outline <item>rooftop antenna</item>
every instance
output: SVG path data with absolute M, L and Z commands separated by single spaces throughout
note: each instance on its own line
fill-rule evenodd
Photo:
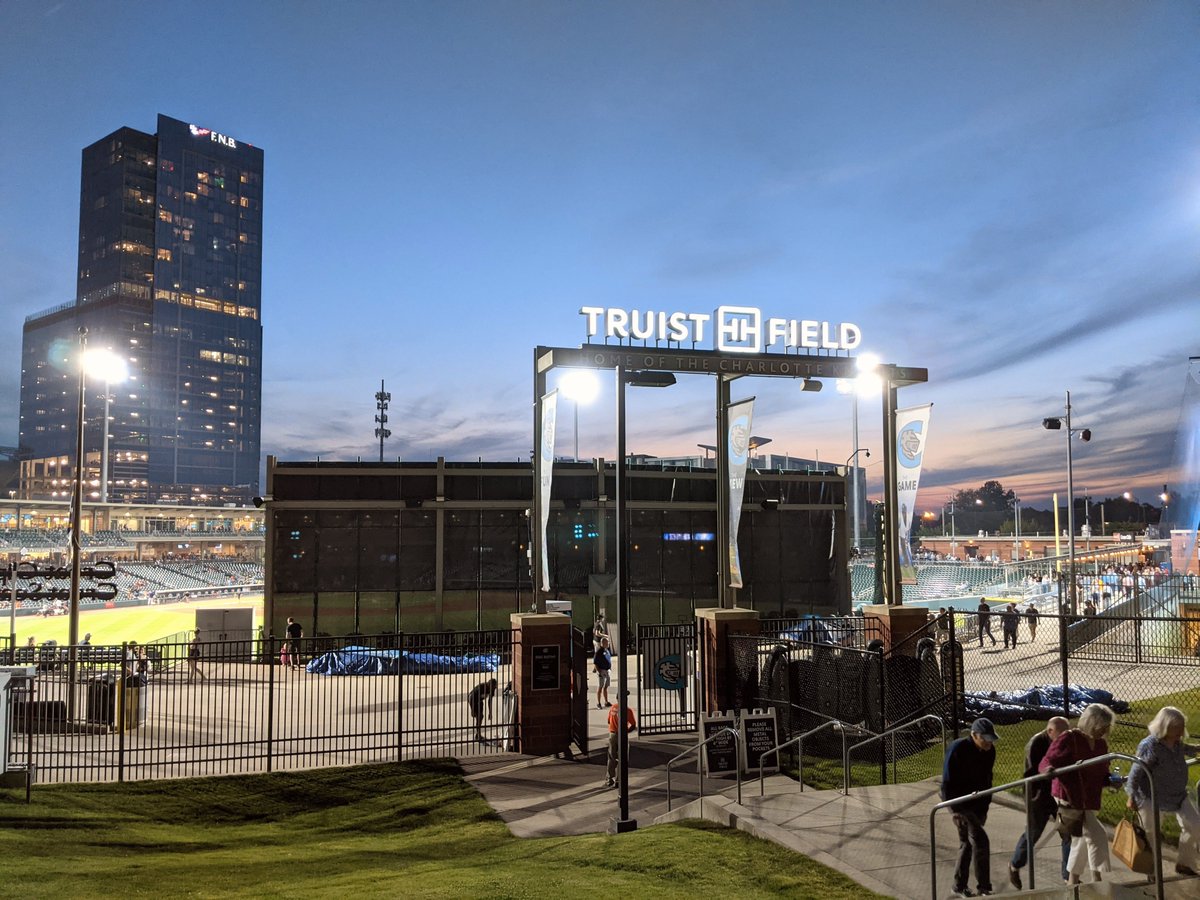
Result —
M 375 394 L 378 412 L 374 419 L 377 424 L 374 434 L 379 440 L 379 460 L 381 464 L 384 460 L 384 441 L 393 433 L 386 427 L 388 420 L 387 411 L 391 398 L 391 394 L 385 390 L 385 381 L 381 379 L 381 390 Z

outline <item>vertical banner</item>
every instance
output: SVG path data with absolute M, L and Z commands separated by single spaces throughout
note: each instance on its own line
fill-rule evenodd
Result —
M 743 584 L 738 547 L 738 535 L 750 446 L 751 426 L 754 397 L 729 405 L 727 415 L 729 433 L 726 437 L 726 450 L 728 466 L 729 525 L 728 570 L 730 587 L 741 588 Z
M 897 456 L 897 489 L 899 512 L 897 525 L 898 533 L 898 547 L 902 584 L 917 584 L 917 573 L 911 547 L 911 529 L 916 507 L 916 498 L 928 433 L 931 404 L 896 410 Z
M 541 570 L 541 589 L 546 592 L 551 590 L 549 574 L 547 533 L 548 528 L 554 457 L 557 401 L 557 389 L 541 397 L 541 445 L 539 449 L 539 467 L 540 503 L 538 511 L 538 527 L 539 555 Z

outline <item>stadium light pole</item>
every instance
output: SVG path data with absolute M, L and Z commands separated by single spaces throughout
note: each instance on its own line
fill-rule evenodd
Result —
M 1078 615 L 1078 594 L 1076 582 L 1076 552 L 1074 518 L 1073 455 L 1071 438 L 1075 433 L 1085 442 L 1090 441 L 1092 434 L 1091 429 L 1073 429 L 1071 422 L 1071 414 L 1070 391 L 1065 393 L 1065 417 L 1048 417 L 1043 419 L 1043 427 L 1048 430 L 1060 430 L 1065 428 L 1067 441 L 1067 468 L 1068 556 L 1069 602 L 1072 615 Z

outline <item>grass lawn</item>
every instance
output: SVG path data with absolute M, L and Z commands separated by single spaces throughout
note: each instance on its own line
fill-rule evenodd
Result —
M 6 896 L 61 898 L 135 896 L 295 897 L 310 894 L 463 898 L 574 897 L 590 893 L 637 898 L 695 896 L 863 898 L 878 896 L 810 859 L 740 832 L 698 821 L 653 827 L 619 836 L 604 834 L 522 840 L 514 838 L 452 762 L 435 761 L 255 776 L 121 784 L 37 787 L 32 806 L 23 804 L 23 791 L 0 790 L 0 893 Z
M 93 645 L 115 645 L 132 640 L 143 642 L 195 628 L 195 610 L 202 608 L 218 609 L 252 607 L 256 609 L 255 624 L 261 626 L 263 614 L 263 595 L 244 594 L 241 600 L 231 597 L 147 606 L 106 609 L 81 609 L 79 619 L 79 636 L 91 632 Z M 20 616 L 16 618 L 17 646 L 24 646 L 30 635 L 34 636 L 38 644 L 53 639 L 63 646 L 67 643 L 69 624 L 68 616 Z M 4 633 L 8 633 L 7 617 L 2 617 L 0 626 Z

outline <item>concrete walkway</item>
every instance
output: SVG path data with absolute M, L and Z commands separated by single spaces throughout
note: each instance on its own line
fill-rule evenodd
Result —
M 757 778 L 742 784 L 742 802 L 738 804 L 733 779 L 705 779 L 705 800 L 699 801 L 695 765 L 686 762 L 671 770 L 672 811 L 667 810 L 666 762 L 694 742 L 690 735 L 679 742 L 631 741 L 629 811 L 639 828 L 682 818 L 706 818 L 736 827 L 809 856 L 883 895 L 918 900 L 931 897 L 930 873 L 929 812 L 937 800 L 938 784 L 932 779 L 911 784 L 854 788 L 848 798 L 835 791 L 801 791 L 792 779 L 770 775 L 760 799 Z M 530 758 L 513 754 L 460 759 L 466 775 L 519 838 L 610 831 L 618 812 L 618 791 L 604 787 L 606 744 L 602 730 L 592 742 L 593 751 L 587 759 Z M 1003 796 L 993 804 L 987 825 L 992 844 L 992 881 L 996 894 L 1055 897 L 1154 897 L 1144 877 L 1127 871 L 1118 861 L 1104 883 L 1078 892 L 1064 888 L 1060 877 L 1056 834 L 1044 835 L 1035 852 L 1037 892 L 1018 893 L 1008 882 L 1008 859 L 1025 822 L 1017 799 Z M 936 821 L 938 897 L 949 897 L 958 838 L 949 817 L 941 812 Z M 1173 874 L 1173 850 L 1167 847 L 1165 896 L 1200 900 L 1200 879 L 1180 879 Z

